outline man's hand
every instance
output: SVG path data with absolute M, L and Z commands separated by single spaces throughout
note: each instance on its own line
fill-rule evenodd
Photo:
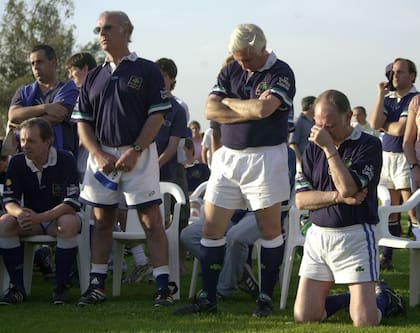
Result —
M 120 171 L 127 172 L 131 171 L 135 166 L 137 162 L 137 160 L 141 153 L 134 151 L 134 149 L 130 148 L 115 162 L 115 169 Z
M 338 192 L 337 191 L 338 194 L 336 200 L 337 203 L 344 203 L 348 205 L 360 205 L 365 199 L 368 193 L 367 188 L 366 188 L 361 191 L 357 192 L 356 194 L 351 197 L 345 197 L 347 198 L 342 197 L 340 193 Z
M 94 156 L 99 167 L 99 168 L 103 173 L 108 174 L 115 170 L 116 169 L 115 164 L 117 160 L 118 159 L 114 156 L 103 151 L 97 152 Z
M 64 101 L 59 101 L 52 103 L 48 103 L 44 105 L 45 109 L 45 116 L 42 116 L 52 124 L 62 123 L 67 117 L 68 115 L 68 110 L 63 104 Z
M 389 87 L 389 82 L 387 81 L 381 81 L 383 82 L 379 82 L 377 88 L 378 95 L 383 98 L 386 95 L 390 92 Z
M 17 217 L 17 221 L 19 225 L 22 230 L 28 231 L 32 230 L 32 226 L 34 223 L 33 216 L 34 218 L 35 212 L 28 208 L 23 208 L 21 212 Z
M 310 135 L 308 140 L 315 143 L 317 145 L 322 149 L 324 149 L 330 147 L 335 147 L 333 140 L 331 136 L 328 132 L 328 131 L 316 125 L 314 125 L 311 130 Z

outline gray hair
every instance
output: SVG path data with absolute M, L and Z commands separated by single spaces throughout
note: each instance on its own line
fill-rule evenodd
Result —
M 129 37 L 128 42 L 131 42 L 131 37 L 134 27 L 131 22 L 128 16 L 125 12 L 121 11 L 105 11 L 101 13 L 99 17 L 109 15 L 114 15 L 118 17 L 119 18 L 119 22 L 121 26 L 127 26 L 129 31 Z
M 266 46 L 266 39 L 263 30 L 255 24 L 240 24 L 235 28 L 230 37 L 230 41 L 228 47 L 229 51 L 232 53 L 237 51 L 241 51 L 246 50 L 251 51 L 256 54 L 260 54 L 264 50 Z

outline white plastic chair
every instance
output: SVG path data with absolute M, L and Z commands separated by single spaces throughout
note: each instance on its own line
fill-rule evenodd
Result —
M 200 267 L 200 263 L 198 258 L 194 258 L 193 267 L 192 271 L 188 297 L 191 298 L 190 299 L 194 297 L 196 290 L 197 281 Z M 208 182 L 206 181 L 197 186 L 197 187 L 190 196 L 190 202 L 201 202 L 202 200 L 201 198 L 205 191 Z M 194 223 L 195 221 L 199 221 L 200 219 L 204 219 L 203 205 L 201 205 L 198 216 L 190 216 L 190 223 Z
M 181 205 L 185 204 L 186 200 L 182 190 L 179 186 L 173 183 L 165 182 L 160 182 L 160 190 L 163 198 L 166 193 L 175 198 L 176 202 L 174 206 L 174 210 L 172 216 L 172 222 L 166 230 L 166 234 L 168 239 L 168 251 L 169 259 L 170 279 L 176 283 L 179 288 L 177 293 L 174 295 L 174 299 L 180 299 L 180 278 L 179 255 L 179 218 Z M 117 232 L 113 232 L 113 238 L 115 241 L 115 246 L 113 260 L 113 296 L 119 296 L 121 291 L 122 265 L 125 244 L 135 241 L 143 241 L 147 239 L 139 220 L 136 209 L 128 209 L 126 231 Z M 165 216 L 164 211 L 164 206 L 163 202 L 160 206 L 162 216 Z M 164 224 L 164 219 L 162 218 Z
M 76 238 L 78 246 L 77 258 L 80 289 L 82 295 L 87 289 L 89 285 L 90 259 L 90 248 L 89 221 L 91 213 L 91 209 L 89 206 L 84 212 L 84 217 L 82 221 L 82 226 L 80 234 L 78 234 Z M 47 244 L 56 243 L 57 241 L 56 237 L 45 235 L 35 235 L 33 236 L 24 237 L 20 239 L 24 244 L 24 266 L 23 270 L 25 289 L 27 295 L 31 294 L 33 268 L 33 264 L 36 247 L 40 244 Z
M 390 214 L 395 213 L 407 212 L 407 211 L 416 207 L 420 202 L 420 188 L 410 197 L 410 199 L 401 205 L 386 205 L 379 207 L 378 212 L 380 221 L 379 224 L 379 245 L 395 248 L 401 248 L 409 249 L 410 258 L 409 271 L 409 289 L 410 293 L 409 298 L 409 305 L 413 307 L 419 303 L 420 297 L 420 241 L 414 241 L 406 238 L 398 237 L 391 235 L 389 231 L 388 220 Z

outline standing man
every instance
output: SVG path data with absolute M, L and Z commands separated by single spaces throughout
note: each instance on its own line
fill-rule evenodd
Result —
M 213 156 L 211 173 L 205 196 L 205 218 L 201 243 L 202 291 L 194 304 L 178 309 L 175 313 L 180 314 L 217 311 L 216 288 L 225 253 L 225 242 L 224 235 L 231 217 L 236 209 L 249 209 L 255 211 L 256 218 L 261 234 L 261 252 L 262 274 L 261 289 L 253 315 L 259 317 L 271 315 L 273 308 L 271 297 L 278 277 L 279 269 L 283 256 L 284 242 L 280 224 L 281 202 L 289 199 L 290 192 L 287 151 L 288 115 L 295 93 L 295 82 L 294 75 L 289 65 L 278 59 L 274 53 L 266 49 L 266 39 L 261 28 L 253 24 L 241 24 L 235 28 L 230 38 L 229 49 L 235 59 L 222 69 L 207 101 L 206 110 L 207 119 L 216 121 L 221 124 L 222 141 L 223 146 L 217 150 Z
M 77 131 L 74 125 L 70 120 L 70 117 L 76 102 L 79 92 L 74 82 L 71 80 L 65 83 L 58 80 L 57 75 L 57 60 L 55 51 L 51 46 L 42 44 L 36 46 L 31 50 L 30 57 L 32 72 L 36 81 L 29 85 L 21 86 L 16 92 L 12 99 L 8 114 L 8 119 L 12 126 L 19 127 L 19 124 L 25 120 L 35 117 L 41 117 L 47 120 L 53 128 L 54 138 L 54 147 L 71 152 L 73 156 L 77 156 L 78 142 Z
M 81 228 L 81 217 L 76 213 L 80 211 L 78 175 L 75 160 L 69 153 L 55 149 L 52 145 L 53 139 L 52 129 L 46 120 L 39 118 L 33 118 L 21 122 L 20 142 L 23 153 L 16 154 L 10 161 L 7 173 L 4 194 L 4 202 L 7 213 L 0 217 L 0 247 L 5 265 L 9 274 L 12 286 L 2 298 L 0 304 L 17 304 L 23 302 L 26 297 L 23 278 L 23 271 L 24 251 L 19 239 L 20 236 L 39 235 L 47 234 L 57 237 L 57 247 L 55 256 L 56 266 L 55 280 L 56 284 L 53 295 L 53 304 L 62 304 L 70 301 L 67 292 L 69 284 L 69 274 L 76 258 L 77 250 L 76 236 Z
M 161 197 L 159 186 L 159 171 L 158 156 L 154 139 L 163 122 L 165 112 L 171 109 L 163 79 L 159 69 L 153 62 L 140 58 L 128 48 L 133 28 L 131 21 L 123 11 L 106 11 L 101 13 L 94 31 L 98 36 L 101 47 L 107 54 L 106 62 L 89 73 L 80 91 L 78 129 L 81 142 L 89 152 L 88 163 L 82 187 L 81 200 L 94 207 L 93 211 L 95 222 L 92 238 L 92 265 L 90 285 L 87 291 L 79 300 L 79 305 L 97 304 L 105 300 L 105 281 L 108 269 L 107 261 L 111 250 L 113 226 L 116 220 L 117 208 L 123 193 L 128 207 L 137 209 L 139 218 L 145 231 L 154 269 L 153 274 L 156 279 L 157 289 L 154 305 L 169 305 L 173 303 L 172 292 L 168 287 L 169 272 L 168 261 L 168 244 L 159 208 Z
M 300 279 L 294 309 L 295 320 L 299 322 L 321 321 L 341 308 L 349 306 L 349 312 L 355 326 L 377 325 L 385 314 L 402 311 L 401 299 L 385 284 L 380 284 L 375 294 L 375 288 L 379 275 L 379 263 L 376 233 L 376 225 L 379 221 L 377 210 L 378 206 L 377 189 L 382 163 L 381 144 L 379 139 L 362 132 L 360 127 L 353 128 L 350 123 L 352 115 L 349 101 L 343 93 L 333 90 L 328 90 L 321 94 L 315 102 L 315 126 L 311 129 L 310 140 L 302 159 L 302 173 L 296 183 L 296 208 L 309 210 L 312 224 L 306 235 L 304 251 L 299 273 Z M 327 297 L 333 283 L 348 284 L 350 295 L 344 294 Z
M 313 96 L 308 96 L 303 98 L 301 102 L 302 110 L 300 115 L 295 123 L 295 128 L 291 135 L 289 142 L 290 147 L 294 150 L 296 157 L 296 163 L 301 170 L 301 157 L 305 149 L 308 142 L 309 134 L 311 129 L 314 124 L 314 112 L 313 105 L 316 98 Z
M 370 123 L 373 129 L 384 131 L 382 142 L 383 154 L 383 165 L 380 183 L 384 185 L 389 189 L 391 197 L 391 205 L 400 205 L 401 197 L 404 202 L 408 200 L 411 195 L 410 169 L 418 166 L 408 164 L 403 151 L 402 145 L 408 113 L 408 107 L 411 100 L 418 93 L 413 84 L 415 81 L 417 72 L 415 64 L 410 60 L 401 58 L 397 58 L 393 63 L 391 77 L 390 81 L 385 81 L 378 84 L 377 100 L 370 118 Z M 389 218 L 389 227 L 390 233 L 396 236 L 401 236 L 401 231 L 400 216 L 397 214 L 391 214 Z M 381 269 L 392 269 L 392 248 L 384 247 L 383 252 L 380 259 Z M 412 223 L 417 223 L 417 218 L 414 209 L 407 212 Z
M 362 131 L 368 134 L 378 137 L 380 136 L 380 132 L 375 130 L 372 128 L 367 120 L 367 114 L 366 109 L 362 106 L 357 106 L 353 108 L 352 113 L 352 125 L 355 126 L 358 124 L 361 127 Z

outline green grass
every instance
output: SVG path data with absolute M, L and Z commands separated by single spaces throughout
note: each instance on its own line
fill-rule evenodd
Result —
M 52 283 L 43 280 L 39 273 L 34 273 L 32 294 L 25 303 L 17 306 L 0 306 L 0 332 L 36 333 L 59 332 L 201 332 L 333 332 L 360 332 L 360 329 L 353 328 L 348 313 L 343 310 L 321 324 L 294 324 L 292 311 L 297 285 L 297 270 L 299 262 L 296 260 L 290 288 L 287 307 L 284 311 L 279 311 L 279 287 L 276 288 L 275 299 L 275 314 L 268 318 L 258 319 L 251 316 L 255 303 L 245 294 L 238 292 L 229 299 L 219 303 L 219 312 L 213 315 L 197 315 L 178 317 L 172 314 L 174 307 L 166 308 L 153 308 L 154 284 L 143 282 L 132 285 L 122 284 L 121 297 L 115 298 L 110 297 L 105 303 L 96 306 L 80 308 L 75 305 L 79 295 L 79 290 L 74 288 L 71 292 L 74 303 L 61 306 L 54 306 L 51 301 Z M 404 250 L 396 250 L 394 256 L 395 271 L 382 273 L 381 277 L 403 296 L 407 306 L 407 316 L 387 318 L 380 327 L 364 328 L 362 332 L 418 332 L 420 323 L 419 308 L 408 308 L 408 252 Z M 181 284 L 182 298 L 175 307 L 186 303 L 190 279 L 190 270 L 187 275 L 183 275 Z M 111 279 L 109 276 L 107 289 L 109 296 L 111 292 Z M 345 290 L 343 286 L 335 286 L 334 293 Z M 192 261 L 188 260 L 188 268 L 191 269 Z

